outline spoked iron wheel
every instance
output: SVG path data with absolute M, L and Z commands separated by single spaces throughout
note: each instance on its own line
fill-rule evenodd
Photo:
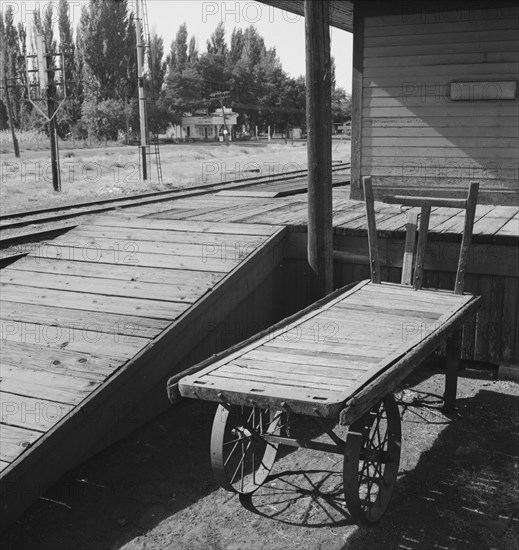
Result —
M 264 440 L 262 434 L 280 435 L 281 413 L 253 407 L 237 406 L 233 405 L 228 408 L 219 405 L 214 417 L 211 439 L 211 459 L 213 471 L 216 479 L 222 487 L 228 490 L 242 494 L 250 494 L 257 490 L 265 481 L 269 474 L 275 461 L 278 445 Z
M 387 509 L 397 477 L 399 465 L 401 446 L 401 427 L 398 407 L 392 395 L 388 395 L 361 418 L 351 425 L 346 439 L 344 463 L 344 489 L 347 507 L 352 517 L 357 521 L 372 522 L 378 521 Z

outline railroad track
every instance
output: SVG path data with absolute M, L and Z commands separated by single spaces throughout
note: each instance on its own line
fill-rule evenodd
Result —
M 293 171 L 267 176 L 256 176 L 227 182 L 196 186 L 189 188 L 151 192 L 121 197 L 84 202 L 61 206 L 50 207 L 36 210 L 0 215 L 0 266 L 6 265 L 30 252 L 30 245 L 24 250 L 12 250 L 13 247 L 18 247 L 23 244 L 35 243 L 58 236 L 76 226 L 88 216 L 116 209 L 129 208 L 146 204 L 158 203 L 178 198 L 201 195 L 221 190 L 239 189 L 300 179 L 307 175 L 307 169 Z M 335 163 L 332 167 L 333 173 L 350 169 L 350 163 Z

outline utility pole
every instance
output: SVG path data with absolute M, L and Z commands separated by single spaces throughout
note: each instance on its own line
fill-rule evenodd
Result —
M 36 72 L 39 72 L 39 88 L 42 93 L 46 93 L 47 99 L 47 117 L 49 125 L 49 131 L 53 188 L 57 192 L 61 191 L 61 181 L 58 156 L 58 144 L 56 132 L 56 128 L 55 115 L 56 111 L 54 99 L 56 91 L 54 80 L 54 74 L 52 70 L 52 55 L 48 52 L 46 43 L 43 35 L 39 34 L 35 36 L 36 48 L 36 52 L 38 68 Z
M 20 158 L 19 144 L 16 136 L 14 124 L 14 120 L 10 98 L 9 85 L 7 77 L 4 69 L 5 65 L 4 51 L 2 50 L 0 53 L 0 82 L 3 82 L 5 88 L 5 92 L 6 104 L 8 113 L 10 128 L 12 136 L 14 151 L 16 158 Z
M 219 92 L 215 92 L 209 95 L 213 99 L 219 99 L 220 101 L 222 111 L 224 130 L 226 145 L 229 146 L 229 133 L 226 121 L 225 111 L 224 106 L 224 102 L 223 104 L 224 98 L 230 97 L 230 91 L 221 91 Z
M 52 69 L 52 58 L 47 49 L 47 45 L 42 35 L 38 35 L 36 38 L 40 66 L 44 69 L 46 76 L 42 84 L 46 84 L 47 90 L 47 106 L 49 122 L 49 131 L 51 155 L 51 162 L 53 182 L 53 190 L 61 192 L 61 175 L 59 167 L 59 157 L 56 119 L 55 114 L 56 110 L 55 101 L 56 87 L 54 81 L 54 73 Z
M 140 143 L 142 166 L 142 174 L 143 180 L 147 180 L 147 161 L 146 157 L 147 139 L 146 105 L 146 101 L 144 83 L 144 46 L 142 36 L 142 31 L 140 9 L 140 0 L 136 0 L 136 32 L 137 54 L 138 82 L 139 110 L 140 124 Z
M 58 111 L 62 106 L 67 97 L 64 64 L 64 57 L 61 53 L 50 53 L 43 35 L 37 34 L 35 38 L 36 55 L 25 55 L 28 100 L 39 113 L 45 118 L 49 125 L 49 131 L 53 185 L 54 191 L 61 192 L 61 177 L 59 163 L 59 155 L 57 134 L 56 115 Z M 58 56 L 61 61 L 61 67 L 53 67 L 53 60 Z M 61 81 L 55 82 L 55 72 L 61 72 L 62 76 Z M 58 86 L 62 90 L 63 96 L 60 101 L 57 98 Z M 47 107 L 47 113 L 38 105 L 43 102 Z M 32 60 L 32 69 L 29 68 L 29 60 Z M 37 73 L 36 77 L 31 77 L 33 73 Z M 33 67 L 36 62 L 36 69 Z

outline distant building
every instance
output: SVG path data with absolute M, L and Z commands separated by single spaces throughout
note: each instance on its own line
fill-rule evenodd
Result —
M 173 125 L 168 128 L 166 132 L 166 136 L 171 139 L 184 140 L 214 141 L 224 141 L 224 136 L 225 128 L 223 115 L 221 109 L 213 113 L 200 115 L 187 113 L 182 116 L 182 121 L 180 125 Z M 235 133 L 235 128 L 237 124 L 238 113 L 232 112 L 232 108 L 224 108 L 226 126 L 230 134 L 229 139 L 232 140 Z
M 332 131 L 333 135 L 345 135 L 350 136 L 351 134 L 351 121 L 346 121 L 348 122 L 332 123 L 333 129 Z

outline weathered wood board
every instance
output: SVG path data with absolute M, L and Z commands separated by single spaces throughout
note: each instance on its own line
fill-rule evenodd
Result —
M 303 312 L 290 322 L 234 350 L 224 353 L 217 360 L 191 368 L 193 372 L 178 381 L 178 390 L 182 396 L 235 404 L 280 408 L 299 414 L 330 417 L 338 417 L 339 413 L 356 394 L 390 368 L 397 370 L 398 363 L 405 358 L 405 368 L 418 366 L 434 348 L 427 347 L 427 342 L 436 343 L 449 335 L 475 314 L 480 299 L 471 295 L 457 295 L 448 292 L 414 289 L 389 283 L 379 284 L 363 281 L 351 289 L 334 296 Z M 176 377 L 170 384 L 170 395 L 175 396 Z M 315 361 L 308 354 L 319 353 L 319 360 Z M 374 388 L 374 393 L 382 393 L 384 388 Z
M 0 310 L 1 356 L 0 485 L 3 497 L 2 526 L 8 524 L 50 484 L 99 446 L 100 441 L 108 441 L 129 428 L 121 425 L 133 406 L 148 395 L 208 334 L 242 302 L 279 266 L 286 229 L 280 226 L 157 220 L 116 214 L 97 217 L 53 241 L 43 243 L 26 257 L 0 271 L 2 302 Z M 157 413 L 166 406 L 165 391 L 161 389 L 162 400 L 157 398 L 147 414 Z

